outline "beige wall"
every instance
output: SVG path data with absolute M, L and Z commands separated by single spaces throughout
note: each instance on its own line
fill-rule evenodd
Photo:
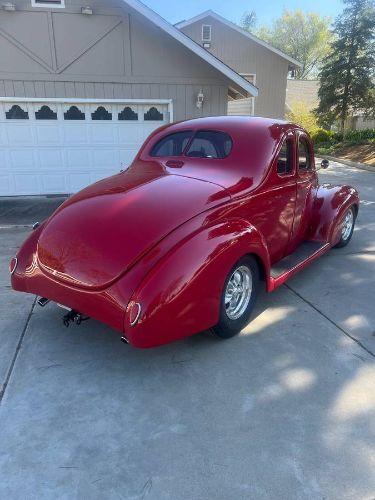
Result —
M 66 0 L 66 9 L 34 9 L 24 0 L 15 0 L 17 12 L 0 11 L 0 97 L 61 97 L 135 99 L 174 99 L 174 120 L 180 120 L 200 116 L 226 114 L 228 81 L 224 76 L 167 34 L 131 10 L 124 10 L 122 3 L 112 0 L 91 3 L 95 15 L 85 16 L 80 13 L 81 2 Z M 202 87 L 206 99 L 202 110 L 198 110 L 195 105 L 197 94 Z
M 288 69 L 289 63 L 277 54 L 245 37 L 231 28 L 211 17 L 209 17 L 186 27 L 181 30 L 198 43 L 202 44 L 202 24 L 212 24 L 212 39 L 210 52 L 220 59 L 238 73 L 247 74 L 256 73 L 256 85 L 259 89 L 259 95 L 255 100 L 255 114 L 267 117 L 283 118 L 284 112 Z

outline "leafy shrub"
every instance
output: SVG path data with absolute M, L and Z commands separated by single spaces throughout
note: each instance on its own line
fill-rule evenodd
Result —
M 316 144 L 320 144 L 318 145 L 325 143 L 330 144 L 332 140 L 333 132 L 322 129 L 318 129 L 315 133 L 312 134 L 312 139 L 315 145 Z
M 317 132 L 319 128 L 318 126 L 316 117 L 312 111 L 308 107 L 304 102 L 295 102 L 291 104 L 293 109 L 289 111 L 286 115 L 288 120 L 301 126 L 306 130 L 312 135 Z
M 340 132 L 336 132 L 334 133 L 333 133 L 332 137 L 332 141 L 336 143 L 342 142 L 343 138 L 343 134 Z
M 323 129 L 319 129 L 316 133 L 311 136 L 313 140 L 315 145 L 320 148 L 325 147 L 333 146 L 337 147 L 345 145 L 354 145 L 367 144 L 375 142 L 375 129 L 353 130 L 346 131 L 344 136 L 341 132 L 333 132 L 327 131 Z
M 365 129 L 361 130 L 350 130 L 345 133 L 345 137 L 343 138 L 342 134 L 335 134 L 335 136 L 340 136 L 336 138 L 339 141 L 343 140 L 348 143 L 354 144 L 366 142 L 372 139 L 375 139 L 375 129 Z
M 315 149 L 315 154 L 318 155 L 333 155 L 335 151 L 335 147 L 332 145 L 325 143 L 318 145 Z

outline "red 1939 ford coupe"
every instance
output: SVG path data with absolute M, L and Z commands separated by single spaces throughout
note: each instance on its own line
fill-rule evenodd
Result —
M 68 199 L 55 213 L 32 232 L 10 264 L 13 289 L 39 295 L 41 305 L 53 300 L 69 309 L 64 321 L 81 320 L 83 314 L 97 319 L 122 332 L 122 340 L 138 347 L 153 347 L 211 328 L 220 338 L 228 338 L 238 333 L 249 321 L 260 286 L 264 283 L 269 293 L 332 247 L 343 247 L 351 239 L 359 206 L 359 194 L 350 186 L 318 185 L 313 149 L 309 136 L 302 128 L 290 123 L 270 119 L 243 117 L 216 117 L 188 121 L 161 127 L 149 137 L 128 170 L 90 186 Z M 329 162 L 323 161 L 321 167 L 326 168 Z

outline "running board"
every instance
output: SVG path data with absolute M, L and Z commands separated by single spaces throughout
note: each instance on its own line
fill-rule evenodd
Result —
M 311 241 L 306 241 L 299 246 L 294 252 L 273 265 L 271 268 L 270 277 L 270 283 L 269 292 L 284 284 L 288 279 L 325 253 L 330 249 L 330 244 L 321 242 Z

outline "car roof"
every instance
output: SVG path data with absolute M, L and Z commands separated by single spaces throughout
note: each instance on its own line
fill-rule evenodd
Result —
M 297 125 L 285 120 L 259 117 L 235 116 L 212 117 L 198 118 L 163 126 L 151 135 L 140 152 L 138 158 L 142 158 L 145 150 L 148 161 L 147 151 L 151 151 L 156 143 L 170 134 L 183 131 L 200 131 L 205 130 L 226 132 L 231 138 L 233 143 L 232 151 L 226 158 L 215 161 L 209 165 L 198 158 L 184 159 L 184 166 L 180 173 L 185 175 L 190 174 L 203 179 L 214 181 L 226 188 L 238 184 L 243 179 L 248 179 L 248 185 L 255 189 L 266 175 L 269 169 L 272 160 L 286 134 L 292 130 L 304 130 Z
M 165 128 L 170 131 L 193 128 L 191 129 L 206 129 L 223 130 L 230 132 L 239 129 L 247 128 L 248 130 L 261 129 L 267 130 L 271 127 L 280 129 L 299 128 L 298 125 L 292 123 L 281 119 L 277 119 L 251 116 L 216 116 L 212 117 L 206 117 L 187 120 L 171 124 Z

